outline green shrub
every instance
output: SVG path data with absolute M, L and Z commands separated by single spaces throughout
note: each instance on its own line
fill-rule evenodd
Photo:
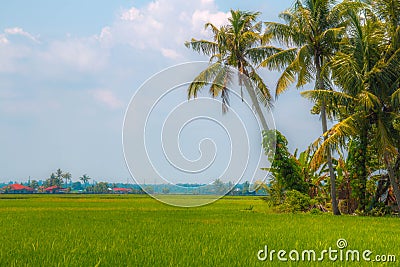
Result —
M 299 212 L 304 212 L 310 210 L 311 206 L 316 202 L 312 200 L 309 196 L 302 193 L 296 190 L 290 190 L 285 193 L 285 199 L 282 205 L 279 206 L 279 210 L 283 211 L 284 212 L 290 212 L 294 213 Z
M 317 208 L 312 208 L 308 213 L 314 215 L 320 215 L 324 213 L 319 209 Z
M 279 131 L 275 130 L 263 131 L 263 147 L 268 158 L 271 163 L 271 167 L 267 169 L 271 172 L 273 177 L 277 182 L 280 186 L 286 190 L 295 190 L 299 191 L 303 193 L 307 193 L 309 189 L 308 184 L 304 180 L 301 167 L 297 162 L 296 158 L 289 152 L 288 147 L 288 141 Z
M 271 179 L 269 187 L 267 189 L 268 197 L 267 195 L 266 200 L 270 202 L 273 206 L 281 205 L 283 203 L 284 199 L 284 189 L 282 185 L 277 181 L 273 178 L 274 179 Z

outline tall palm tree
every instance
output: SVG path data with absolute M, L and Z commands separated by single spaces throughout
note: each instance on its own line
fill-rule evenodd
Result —
M 65 180 L 65 185 L 67 188 L 68 182 L 68 181 L 72 181 L 71 180 L 72 175 L 68 172 L 67 172 L 62 175 Z
M 303 1 L 297 0 L 293 7 L 281 13 L 280 16 L 284 21 L 284 23 L 271 22 L 266 23 L 265 39 L 269 39 L 277 41 L 282 45 L 289 48 L 283 49 L 278 49 L 278 52 L 271 55 L 261 62 L 260 66 L 276 70 L 283 71 L 277 82 L 276 91 L 277 96 L 287 90 L 292 83 L 296 82 L 296 87 L 301 87 L 311 82 L 315 81 L 314 90 L 330 90 L 332 89 L 329 77 L 329 71 L 322 71 L 331 58 L 337 51 L 339 41 L 344 32 L 346 23 L 344 14 L 348 8 L 355 8 L 362 4 L 345 1 L 337 5 L 335 0 L 305 0 Z M 331 151 L 328 148 L 326 155 L 329 171 L 331 186 L 332 209 L 334 214 L 340 215 L 336 199 L 335 173 L 332 161 Z M 327 104 L 323 98 L 315 105 L 318 107 L 321 118 L 322 128 L 323 134 L 327 132 Z M 323 135 L 325 139 L 328 136 Z
M 378 153 L 378 156 L 387 169 L 389 178 L 400 210 L 400 191 L 396 164 L 399 160 L 400 136 L 399 132 L 400 104 L 400 90 L 399 85 L 400 67 L 400 47 L 397 42 L 393 40 L 393 27 L 387 25 L 388 19 L 380 15 L 376 16 L 369 8 L 363 12 L 363 19 L 356 13 L 352 14 L 348 37 L 343 40 L 341 51 L 336 54 L 329 63 L 335 83 L 342 88 L 344 92 L 309 91 L 302 94 L 313 99 L 330 98 L 341 105 L 347 107 L 345 116 L 325 134 L 326 138 L 316 153 L 316 159 L 320 158 L 327 150 L 346 143 L 348 137 L 356 138 L 364 133 L 367 128 L 369 142 Z M 400 26 L 397 25 L 397 35 L 400 36 Z M 389 3 L 386 7 L 390 9 L 390 2 L 397 2 L 384 0 Z
M 88 175 L 85 174 L 79 178 L 84 184 L 86 189 L 88 181 L 91 179 Z
M 262 112 L 260 102 L 269 107 L 271 104 L 271 95 L 267 86 L 257 72 L 255 66 L 255 62 L 261 60 L 263 55 L 268 52 L 265 48 L 260 47 L 262 43 L 262 22 L 256 22 L 260 13 L 256 13 L 237 10 L 231 10 L 231 17 L 228 19 L 229 23 L 219 28 L 210 23 L 205 24 L 205 29 L 210 29 L 213 35 L 212 40 L 201 40 L 193 39 L 185 44 L 187 47 L 210 57 L 210 66 L 199 74 L 191 84 L 188 90 L 188 98 L 196 97 L 199 91 L 210 83 L 210 94 L 214 97 L 221 95 L 224 113 L 229 105 L 229 92 L 227 86 L 232 78 L 232 74 L 227 67 L 232 67 L 238 70 L 239 74 L 239 85 L 244 86 L 247 91 L 264 130 L 269 130 L 268 126 Z
M 61 168 L 57 169 L 56 173 L 56 177 L 58 180 L 59 182 L 58 183 L 61 187 L 61 185 L 63 182 L 63 173 L 61 169 L 59 169 Z

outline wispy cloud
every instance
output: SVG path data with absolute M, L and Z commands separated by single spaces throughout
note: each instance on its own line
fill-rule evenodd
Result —
M 9 42 L 9 40 L 7 39 L 5 34 L 0 34 L 0 44 L 8 44 Z
M 99 42 L 94 38 L 91 37 L 87 38 L 68 38 L 64 40 L 58 40 L 50 42 L 45 52 L 40 52 L 40 59 L 52 66 L 56 65 L 58 69 L 63 67 L 74 68 L 78 71 L 83 72 L 95 72 L 106 67 L 108 54 L 106 50 L 99 47 Z
M 120 108 L 124 106 L 123 102 L 117 98 L 113 91 L 109 90 L 103 90 L 97 89 L 99 90 L 95 90 L 91 91 L 91 93 L 95 100 L 103 104 L 109 108 L 114 109 Z
M 32 34 L 28 32 L 23 30 L 22 28 L 18 27 L 14 27 L 12 28 L 6 28 L 4 31 L 5 34 L 8 35 L 20 35 L 25 37 L 37 43 L 41 43 L 40 42 L 37 37 L 33 36 Z
M 100 41 L 108 46 L 123 44 L 127 44 L 135 48 L 152 52 L 157 51 L 166 58 L 174 60 L 180 60 L 185 59 L 183 55 L 188 53 L 187 49 L 182 45 L 185 41 L 189 40 L 193 37 L 207 37 L 208 33 L 204 29 L 205 22 L 211 22 L 217 25 L 222 25 L 227 21 L 228 13 L 219 11 L 213 0 L 192 1 L 180 0 L 156 0 L 141 8 L 133 7 L 123 10 L 112 25 L 105 26 L 97 37 Z

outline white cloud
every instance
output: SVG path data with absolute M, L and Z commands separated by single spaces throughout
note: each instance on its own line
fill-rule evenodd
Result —
M 165 59 L 180 62 L 194 58 L 198 59 L 197 54 L 184 47 L 184 42 L 193 38 L 207 38 L 209 33 L 204 30 L 204 24 L 209 21 L 217 25 L 221 25 L 227 21 L 228 14 L 218 10 L 214 0 L 191 1 L 183 0 L 156 0 L 140 8 L 134 6 L 126 10 L 122 10 L 111 25 L 107 25 L 96 35 L 78 38 L 68 35 L 63 39 L 53 40 L 41 43 L 37 36 L 26 31 L 21 27 L 14 27 L 6 28 L 0 35 L 0 63 L 0 72 L 27 72 L 32 71 L 46 75 L 63 74 L 66 70 L 87 73 L 95 73 L 110 68 L 109 56 L 114 48 L 120 45 L 128 45 L 135 49 L 140 57 L 145 58 L 147 53 L 152 58 L 159 56 Z M 23 36 L 32 42 L 28 42 L 10 37 L 15 35 Z
M 26 73 L 32 71 L 52 75 L 57 72 L 62 74 L 67 69 L 82 72 L 95 72 L 105 67 L 107 63 L 108 55 L 107 50 L 102 47 L 98 39 L 94 36 L 82 38 L 75 38 L 68 36 L 63 40 L 55 40 L 45 43 L 41 43 L 36 37 L 19 27 L 13 27 L 4 29 L 4 34 L 0 34 L 0 46 L 3 46 L 0 50 L 0 72 L 13 72 Z M 25 37 L 36 44 L 28 43 L 22 39 L 16 39 L 8 38 L 13 35 L 17 35 Z M 108 34 L 104 28 L 103 38 Z
M 177 59 L 181 58 L 181 55 L 179 53 L 172 49 L 162 48 L 161 47 L 161 51 L 164 57 L 172 59 Z
M 40 43 L 36 37 L 19 27 L 15 27 L 13 28 L 8 28 L 4 29 L 4 33 L 0 33 L 0 63 L 0 72 L 4 72 L 9 73 L 13 72 L 22 71 L 26 69 L 22 60 L 20 59 L 27 59 L 32 57 L 33 46 L 31 40 L 36 44 Z M 29 39 L 29 42 L 20 39 L 18 40 L 12 39 L 11 35 L 19 35 Z
M 109 90 L 93 90 L 95 91 L 91 91 L 91 93 L 94 98 L 94 99 L 112 109 L 115 109 L 123 107 L 123 102 L 117 98 L 113 92 Z
M 14 44 L 6 39 L 1 47 L 0 52 L 0 72 L 11 73 L 21 71 L 19 72 L 24 72 L 29 67 L 25 65 L 27 64 L 21 59 L 28 59 L 32 57 L 32 47 L 28 46 L 24 44 Z M 2 39 L 0 35 L 0 39 Z M 0 41 L 0 45 L 2 42 Z
M 134 7 L 133 7 L 128 10 L 123 12 L 122 12 L 121 16 L 121 20 L 125 20 L 132 21 L 136 19 L 140 19 L 141 15 L 139 10 Z
M 10 41 L 6 38 L 5 34 L 0 34 L 0 44 L 8 44 L 9 42 Z
M 60 40 L 50 42 L 45 52 L 39 53 L 39 59 L 53 67 L 64 69 L 65 67 L 74 69 L 81 72 L 95 72 L 104 68 L 107 64 L 108 55 L 106 50 L 102 49 L 99 45 L 98 41 L 94 38 L 74 39 L 76 38 L 67 38 L 66 40 L 58 41 Z
M 211 0 L 201 0 L 201 3 L 204 5 L 211 4 L 215 1 Z
M 28 32 L 24 31 L 22 28 L 18 27 L 14 27 L 12 28 L 6 28 L 4 31 L 6 35 L 20 35 L 26 37 L 31 40 L 37 43 L 39 43 L 39 40 L 34 36 Z
M 201 34 L 205 36 L 208 34 L 204 28 L 205 23 L 210 22 L 211 22 L 218 27 L 226 23 L 229 16 L 229 14 L 228 13 L 218 12 L 214 13 L 209 11 L 210 10 L 196 10 L 192 15 L 192 23 L 193 31 L 195 32 L 199 32 L 203 33 Z
M 98 38 L 104 45 L 111 46 L 121 44 L 127 44 L 138 49 L 152 51 L 157 51 L 166 58 L 176 60 L 184 59 L 183 55 L 189 51 L 183 45 L 185 41 L 189 40 L 193 37 L 200 38 L 204 38 L 208 37 L 208 33 L 204 29 L 205 22 L 211 22 L 219 26 L 226 23 L 229 13 L 219 12 L 214 0 L 191 1 L 183 0 L 156 0 L 141 8 L 133 7 L 122 11 L 120 15 L 113 24 L 103 28 Z

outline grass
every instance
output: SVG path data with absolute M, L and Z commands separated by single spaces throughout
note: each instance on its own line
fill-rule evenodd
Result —
M 340 237 L 348 241 L 348 249 L 371 250 L 375 254 L 394 254 L 400 261 L 400 220 L 396 218 L 374 218 L 370 217 L 297 214 L 274 214 L 262 199 L 255 197 L 226 197 L 210 205 L 197 208 L 181 208 L 168 206 L 146 196 L 134 195 L 59 195 L 55 196 L 43 195 L 0 195 L 0 266 L 293 266 L 321 266 L 316 262 L 310 263 L 278 262 L 276 256 L 274 261 L 258 261 L 256 253 L 266 245 L 271 249 L 286 251 L 312 249 L 318 252 L 331 247 L 336 250 L 336 242 Z M 322 266 L 364 266 L 368 265 L 381 266 L 380 263 L 367 263 L 329 262 L 326 258 Z M 397 263 L 389 263 L 384 266 L 397 266 Z

